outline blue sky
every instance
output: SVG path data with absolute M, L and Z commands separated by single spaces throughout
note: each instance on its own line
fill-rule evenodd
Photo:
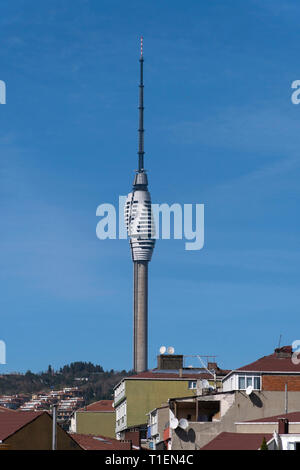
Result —
M 0 77 L 7 85 L 7 105 L 0 105 L 0 198 L 1 220 L 0 245 L 0 336 L 7 344 L 7 365 L 0 365 L 0 372 L 42 370 L 50 364 L 57 368 L 70 361 L 83 360 L 99 363 L 106 369 L 130 369 L 132 365 L 132 269 L 128 241 L 96 239 L 96 207 L 102 203 L 117 204 L 118 196 L 129 193 L 137 160 L 139 36 L 144 35 L 145 75 L 145 164 L 148 172 L 153 203 L 205 203 L 205 247 L 199 251 L 186 251 L 181 240 L 159 240 L 150 266 L 149 333 L 149 366 L 154 367 L 159 347 L 173 345 L 178 354 L 216 354 L 219 365 L 228 368 L 240 366 L 272 352 L 282 333 L 282 345 L 299 338 L 300 236 L 299 210 L 300 198 L 300 107 L 291 103 L 291 82 L 300 78 L 299 55 L 299 6 L 293 2 L 246 0 L 180 1 L 60 0 L 14 0 L 1 6 L 0 31 Z

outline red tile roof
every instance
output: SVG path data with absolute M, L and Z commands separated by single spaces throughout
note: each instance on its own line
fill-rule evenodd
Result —
M 12 412 L 11 410 L 1 411 L 0 416 L 0 440 L 4 440 L 13 434 L 20 429 L 34 420 L 42 414 L 46 412 L 43 411 L 39 412 L 26 412 L 20 411 Z
M 69 435 L 80 445 L 82 449 L 87 450 L 131 450 L 131 442 L 127 441 L 126 442 L 115 439 L 102 436 L 88 435 L 73 433 Z
M 287 372 L 300 374 L 300 364 L 294 364 L 292 360 L 292 350 L 291 346 L 285 346 L 277 350 L 272 354 L 261 358 L 245 366 L 241 367 L 236 370 L 240 371 L 263 372 Z M 284 357 L 281 356 L 284 355 Z
M 113 405 L 113 400 L 99 400 L 101 401 L 94 402 L 84 407 L 77 411 L 85 411 L 104 412 L 102 411 L 109 412 L 113 412 L 115 411 L 112 405 Z
M 201 450 L 258 450 L 263 442 L 263 438 L 265 437 L 267 442 L 273 437 L 272 434 L 259 434 L 241 433 L 227 432 L 223 432 L 203 447 L 202 446 Z
M 245 421 L 242 422 L 244 423 L 274 423 L 272 422 L 277 423 L 279 418 L 284 418 L 289 420 L 289 423 L 300 423 L 300 411 L 296 412 L 292 412 L 290 413 L 277 415 L 269 417 L 265 417 L 253 420 Z

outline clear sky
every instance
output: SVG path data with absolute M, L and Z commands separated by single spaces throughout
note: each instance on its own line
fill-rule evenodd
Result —
M 299 49 L 300 40 L 299 23 L 300 6 L 289 0 L 201 0 L 127 0 L 13 0 L 1 4 L 0 27 L 0 77 L 7 85 L 7 105 L 0 105 L 0 199 L 1 221 L 0 244 L 0 338 L 7 344 L 7 366 L 0 365 L 0 372 L 42 370 L 50 364 L 57 368 L 70 361 L 83 360 L 99 363 L 106 369 L 130 369 L 132 365 L 132 266 L 128 241 L 96 239 L 96 207 L 102 203 L 117 204 L 118 196 L 130 192 L 137 159 L 139 36 L 144 35 L 145 77 L 145 160 L 153 203 L 205 203 L 205 247 L 199 251 L 186 251 L 182 240 L 158 241 L 149 270 L 149 365 L 153 368 L 160 345 L 173 346 L 178 354 L 215 354 L 220 366 L 228 368 L 241 366 L 273 351 L 282 333 L 282 345 L 300 338 L 300 231 L 299 214 L 300 192 L 300 107 L 291 103 L 291 82 L 300 78 Z

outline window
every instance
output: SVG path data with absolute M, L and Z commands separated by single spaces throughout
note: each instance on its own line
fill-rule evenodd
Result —
M 287 450 L 300 450 L 300 442 L 295 441 L 291 441 L 287 443 Z
M 254 390 L 260 390 L 261 388 L 261 377 L 259 376 L 239 376 L 238 379 L 238 389 L 241 390 L 246 390 L 248 386 L 249 387 L 253 387 Z
M 261 381 L 260 377 L 254 377 L 254 389 L 259 390 L 261 389 Z
M 246 377 L 246 387 L 252 386 L 252 377 Z
M 196 381 L 189 381 L 188 384 L 188 388 L 191 389 L 196 389 Z
M 241 389 L 245 389 L 245 377 L 239 376 L 239 384 L 238 388 Z

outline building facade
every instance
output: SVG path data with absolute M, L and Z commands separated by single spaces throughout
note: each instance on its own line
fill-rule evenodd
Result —
M 218 435 L 224 432 L 236 432 L 236 423 L 244 421 L 259 419 L 288 412 L 298 412 L 300 407 L 300 365 L 293 362 L 293 355 L 291 346 L 286 346 L 275 350 L 273 354 L 265 356 L 250 364 L 229 372 L 223 380 L 223 392 L 216 392 L 212 391 L 206 395 L 191 398 L 186 397 L 169 400 L 170 410 L 177 419 L 186 418 L 189 422 L 188 430 L 177 429 L 171 430 L 172 438 L 172 449 L 200 449 Z
M 286 389 L 289 391 L 300 392 L 300 365 L 293 360 L 293 352 L 291 346 L 285 346 L 281 348 L 276 348 L 273 354 L 261 358 L 254 362 L 235 370 L 231 371 L 223 380 L 223 390 L 224 392 L 237 390 L 244 391 L 251 388 L 255 391 L 283 391 Z
M 52 418 L 48 412 L 12 411 L 7 411 L 1 411 L 0 416 L 0 440 L 1 444 L 5 444 L 7 449 L 14 450 L 52 450 L 52 431 L 53 423 Z M 81 450 L 80 446 L 73 440 L 71 436 L 67 433 L 57 424 L 56 430 L 57 436 L 57 450 Z
M 72 418 L 71 417 L 70 431 L 82 435 L 96 435 L 105 436 L 109 438 L 115 438 L 115 411 L 113 407 L 113 400 L 101 400 L 91 404 L 74 412 Z
M 151 410 L 161 407 L 162 403 L 166 403 L 170 397 L 187 396 L 194 397 L 202 389 L 203 383 L 207 387 L 213 388 L 221 385 L 221 377 L 228 373 L 218 368 L 218 375 L 214 374 L 205 369 L 183 368 L 183 356 L 162 355 L 158 357 L 158 364 L 161 368 L 124 378 L 114 389 L 114 406 L 116 414 L 116 433 L 119 438 L 122 438 L 124 431 L 129 429 L 139 427 L 143 433 L 143 438 L 146 438 L 148 414 Z M 180 369 L 164 369 L 165 366 L 171 367 L 174 365 Z

